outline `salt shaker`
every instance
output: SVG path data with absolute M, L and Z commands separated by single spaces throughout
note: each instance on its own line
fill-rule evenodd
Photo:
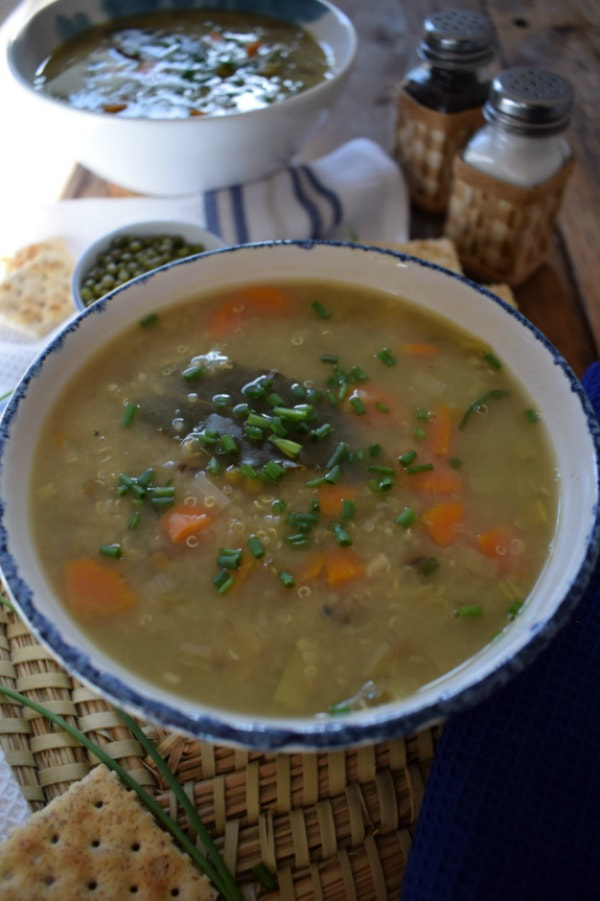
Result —
M 489 18 L 483 14 L 457 9 L 449 9 L 432 14 L 424 20 L 422 40 L 417 51 L 422 63 L 407 73 L 401 84 L 397 103 L 396 144 L 395 152 L 404 172 L 413 204 L 431 213 L 442 213 L 446 210 L 453 158 L 483 122 L 481 109 L 487 97 L 491 80 L 490 66 L 495 54 L 496 38 L 494 28 Z
M 572 149 L 563 134 L 568 125 L 573 104 L 573 91 L 568 81 L 556 73 L 540 68 L 518 67 L 500 72 L 494 79 L 483 112 L 487 124 L 475 133 L 454 162 L 452 188 L 444 232 L 455 244 L 462 265 L 469 274 L 483 281 L 506 283 L 513 286 L 520 284 L 542 264 L 547 255 L 564 191 L 574 163 Z

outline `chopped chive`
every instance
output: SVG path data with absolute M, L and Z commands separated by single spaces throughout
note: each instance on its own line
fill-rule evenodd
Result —
M 413 466 L 407 466 L 406 471 L 409 475 L 430 471 L 434 469 L 434 465 L 431 463 L 426 463 L 422 464 L 418 464 Z
M 154 469 L 149 467 L 140 474 L 135 480 L 138 485 L 146 487 L 149 486 L 155 474 Z
M 345 442 L 341 441 L 337 445 L 327 463 L 326 464 L 326 468 L 331 468 L 347 459 L 348 448 Z
M 339 360 L 339 356 L 336 354 L 330 354 L 326 353 L 322 354 L 320 358 L 322 362 L 332 364 L 337 364 Z
M 146 328 L 156 325 L 160 319 L 156 313 L 151 313 L 145 317 L 140 320 L 139 323 L 141 327 Z
M 508 609 L 508 613 L 509 619 L 513 620 L 520 612 L 523 606 L 523 602 L 517 599 Z
M 250 412 L 246 420 L 246 424 L 251 426 L 255 426 L 264 429 L 270 429 L 273 421 L 271 417 L 253 412 Z
M 457 617 L 466 619 L 469 618 L 474 618 L 483 615 L 483 605 L 479 604 L 472 604 L 470 605 L 463 605 L 456 608 L 455 613 Z
M 349 547 L 352 543 L 352 539 L 347 531 L 341 523 L 336 523 L 332 525 L 331 529 L 339 545 L 343 547 Z
M 106 557 L 114 559 L 120 559 L 122 556 L 122 549 L 119 543 L 113 543 L 111 544 L 101 545 L 99 549 L 100 555 Z
M 152 496 L 151 499 L 151 503 L 154 508 L 159 509 L 165 508 L 172 505 L 174 502 L 174 496 L 160 496 L 156 497 Z
M 335 464 L 325 475 L 323 478 L 329 483 L 334 484 L 338 481 L 342 473 L 341 467 L 339 464 Z
M 275 482 L 279 481 L 285 473 L 285 468 L 276 461 L 268 461 L 262 468 L 259 473 L 259 476 Z
M 370 457 L 373 458 L 380 456 L 383 449 L 380 443 L 376 443 L 368 447 L 368 452 Z
M 363 415 L 367 413 L 367 410 L 362 400 L 359 395 L 355 395 L 350 398 L 350 403 L 354 410 L 358 415 Z
M 375 401 L 374 405 L 376 409 L 383 413 L 387 414 L 391 411 L 388 405 L 383 403 L 379 401 Z
M 413 509 L 409 507 L 405 507 L 403 511 L 396 518 L 395 522 L 404 528 L 408 528 L 418 519 L 418 515 Z
M 166 485 L 168 486 L 159 486 L 152 489 L 152 497 L 174 497 L 175 493 L 175 490 L 174 486 Z
M 137 482 L 133 478 L 124 473 L 119 473 L 118 482 L 120 486 L 127 490 L 133 486 Z
M 132 402 L 127 402 L 124 406 L 124 410 L 122 418 L 122 425 L 125 427 L 129 427 L 133 422 L 137 409 L 137 405 Z
M 356 507 L 356 503 L 353 499 L 344 498 L 342 501 L 342 519 L 347 520 L 352 519 L 355 513 Z
M 425 557 L 420 559 L 416 564 L 417 571 L 422 575 L 429 576 L 439 568 L 439 562 L 436 557 L 430 556 L 432 557 Z
M 344 382 L 345 383 L 341 384 L 337 393 L 337 397 L 338 401 L 342 401 L 346 396 L 348 392 L 348 384 Z
M 336 716 L 345 715 L 351 713 L 352 709 L 350 705 L 346 702 L 344 702 L 339 704 L 330 706 L 328 709 L 328 713 L 332 716 Z
M 379 360 L 389 367 L 393 366 L 397 362 L 391 351 L 389 347 L 384 347 L 378 351 L 376 355 Z
M 302 449 L 302 444 L 287 438 L 279 437 L 271 435 L 269 439 L 284 455 L 291 459 L 294 459 L 298 456 Z
M 329 388 L 326 392 L 326 396 L 332 406 L 337 406 L 338 402 L 338 398 L 334 392 L 330 389 Z
M 234 578 L 227 569 L 223 569 L 211 580 L 213 585 L 217 588 L 219 594 L 223 594 L 230 589 L 234 582 Z
M 266 399 L 269 404 L 274 407 L 278 406 L 282 406 L 284 404 L 284 400 L 281 396 L 274 392 L 270 393 Z
M 430 421 L 431 416 L 429 411 L 422 407 L 418 407 L 415 412 L 417 420 L 422 421 Z
M 200 377 L 204 373 L 204 369 L 201 365 L 196 365 L 186 368 L 182 373 L 182 377 L 187 381 L 192 381 Z
M 200 444 L 204 446 L 217 444 L 218 440 L 218 436 L 216 434 L 211 434 L 210 431 L 206 430 L 202 432 L 195 433 L 195 438 Z
M 281 581 L 286 588 L 291 588 L 295 586 L 296 582 L 294 576 L 290 573 L 286 571 L 279 572 L 279 577 Z
M 540 415 L 536 410 L 532 409 L 525 409 L 524 414 L 525 418 L 531 423 L 535 423 L 539 421 Z
M 394 475 L 395 471 L 393 467 L 382 465 L 374 464 L 370 464 L 368 468 L 369 472 L 377 473 L 387 475 Z
M 221 436 L 221 443 L 226 453 L 235 453 L 238 451 L 238 447 L 234 437 L 228 434 L 226 434 Z
M 320 476 L 316 478 L 311 480 L 310 480 L 305 483 L 307 487 L 314 488 L 312 487 L 317 487 L 323 484 L 326 480 L 325 476 Z
M 212 456 L 208 463 L 206 467 L 206 471 L 210 474 L 218 474 L 220 471 L 220 464 L 218 460 L 215 456 Z
M 249 403 L 239 403 L 234 406 L 232 411 L 234 415 L 241 418 L 246 416 L 249 414 L 251 409 Z
M 416 427 L 413 432 L 414 439 L 421 441 L 427 439 L 427 430 L 421 427 Z
M 354 365 L 347 375 L 348 381 L 354 384 L 357 383 L 363 383 L 369 380 L 369 378 L 362 368 L 358 365 Z
M 385 475 L 379 480 L 378 487 L 378 491 L 387 491 L 394 487 L 394 477 L 389 475 Z
M 311 509 L 315 512 L 319 513 L 321 508 L 320 506 L 320 502 L 318 498 L 314 497 L 311 501 Z
M 255 559 L 260 559 L 265 556 L 266 552 L 264 547 L 262 543 L 258 537 L 254 535 L 250 535 L 247 540 L 247 544 L 251 554 Z
M 271 507 L 272 512 L 276 515 L 281 515 L 285 511 L 286 507 L 286 502 L 282 499 L 278 499 L 273 501 Z
M 483 358 L 488 364 L 491 368 L 497 370 L 502 368 L 502 364 L 494 354 L 490 352 L 484 354 Z
M 463 430 L 473 414 L 481 411 L 481 408 L 485 406 L 489 400 L 495 400 L 503 398 L 509 394 L 509 391 L 505 389 L 492 389 L 479 397 L 469 406 L 462 419 L 459 425 L 459 429 Z
M 333 426 L 328 423 L 323 423 L 322 425 L 310 431 L 310 436 L 313 440 L 318 441 L 323 439 L 333 431 Z
M 294 383 L 290 386 L 290 390 L 293 396 L 299 399 L 304 399 L 307 395 L 307 390 L 305 386 L 299 383 Z
M 302 547 L 306 547 L 308 543 L 308 535 L 304 532 L 298 532 L 287 536 L 286 539 L 287 543 L 296 548 Z
M 411 450 L 403 454 L 398 457 L 398 462 L 404 467 L 408 467 L 415 460 L 417 456 L 417 452 L 415 450 Z
M 317 313 L 320 318 L 325 319 L 329 319 L 331 316 L 331 314 L 317 298 L 311 304 L 311 308 Z
M 256 426 L 246 424 L 244 428 L 245 434 L 250 438 L 257 440 L 263 440 L 264 436 L 264 431 L 260 428 Z
M 217 394 L 213 396 L 212 401 L 215 406 L 219 408 L 224 408 L 231 400 L 231 396 L 227 394 Z
M 217 560 L 218 566 L 224 569 L 236 569 L 240 567 L 243 552 L 241 548 L 221 548 Z
M 284 419 L 300 422 L 309 419 L 313 412 L 313 407 L 309 404 L 300 404 L 293 407 L 286 407 L 277 405 L 273 407 L 273 414 Z
M 462 462 L 460 458 L 456 457 L 449 457 L 448 462 L 449 466 L 454 469 L 458 469 L 462 467 Z
M 248 463 L 242 463 L 239 468 L 240 473 L 247 478 L 251 479 L 255 479 L 258 475 L 257 470 Z
M 134 511 L 131 516 L 128 525 L 128 529 L 132 531 L 136 529 L 139 523 L 140 515 L 139 511 Z
M 275 874 L 272 873 L 265 864 L 261 862 L 252 867 L 252 875 L 257 882 L 268 891 L 276 891 L 278 888 L 278 880 Z

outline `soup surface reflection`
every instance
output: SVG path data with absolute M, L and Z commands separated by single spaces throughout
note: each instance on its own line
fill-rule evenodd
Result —
M 263 715 L 334 715 L 401 697 L 446 673 L 509 628 L 542 568 L 556 523 L 557 472 L 545 428 L 527 395 L 491 348 L 399 299 L 349 285 L 305 280 L 220 291 L 148 317 L 92 357 L 51 412 L 37 454 L 31 504 L 36 544 L 56 592 L 95 642 L 115 658 L 155 684 L 212 705 Z

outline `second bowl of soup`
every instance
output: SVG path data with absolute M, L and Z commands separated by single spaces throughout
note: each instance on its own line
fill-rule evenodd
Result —
M 401 734 L 478 700 L 529 662 L 560 626 L 582 591 L 597 553 L 597 426 L 580 386 L 558 353 L 519 314 L 463 278 L 409 257 L 360 246 L 282 243 L 221 250 L 142 277 L 94 304 L 57 339 L 22 382 L 5 415 L 0 488 L 7 548 L 0 561 L 13 598 L 30 625 L 76 675 L 125 707 L 195 735 L 260 747 L 338 747 Z M 88 339 L 101 316 L 104 339 L 90 357 Z M 43 400 L 50 410 L 25 443 Z

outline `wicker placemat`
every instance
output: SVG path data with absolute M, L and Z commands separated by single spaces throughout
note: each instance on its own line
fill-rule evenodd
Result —
M 233 869 L 248 898 L 256 897 L 252 868 L 263 862 L 278 878 L 279 892 L 262 892 L 260 898 L 303 899 L 337 899 L 341 901 L 398 898 L 412 835 L 440 728 L 427 729 L 409 737 L 352 750 L 331 753 L 277 754 L 241 750 L 195 740 L 145 724 L 144 729 L 194 802 L 201 819 L 212 832 L 229 866 Z M 186 829 L 186 820 L 175 799 L 111 706 L 69 676 L 14 613 L 0 608 L 0 682 L 30 697 L 62 716 L 120 761 Z M 11 702 L 0 703 L 0 744 L 33 811 L 42 807 L 90 771 L 96 762 L 74 739 L 34 712 Z

